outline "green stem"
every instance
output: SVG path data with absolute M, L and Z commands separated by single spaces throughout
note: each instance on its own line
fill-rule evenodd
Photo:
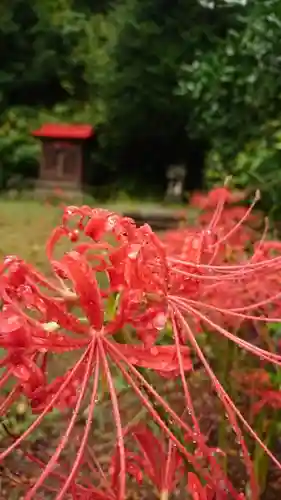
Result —
M 255 443 L 255 447 L 253 456 L 254 468 L 255 473 L 259 484 L 261 494 L 265 491 L 267 480 L 269 465 L 269 458 L 268 456 L 258 443 Z M 264 423 L 267 419 L 265 412 L 261 412 L 258 417 L 256 430 L 259 435 L 262 436 L 264 432 Z M 265 437 L 264 442 L 268 447 L 276 434 L 275 424 L 271 424 L 268 428 L 266 438 Z M 273 423 L 275 420 L 273 417 Z

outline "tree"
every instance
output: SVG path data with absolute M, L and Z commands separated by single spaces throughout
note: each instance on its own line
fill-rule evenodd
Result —
M 118 173 L 122 167 L 130 177 L 132 169 L 138 171 L 144 180 L 149 176 L 150 182 L 162 188 L 165 181 L 164 169 L 169 163 L 183 161 L 196 171 L 202 164 L 202 157 L 208 138 L 198 135 L 196 143 L 190 141 L 191 129 L 187 108 L 183 104 L 183 98 L 176 93 L 179 69 L 183 63 L 193 64 L 199 46 L 203 52 L 209 50 L 210 44 L 215 45 L 227 35 L 227 27 L 233 19 L 232 12 L 208 9 L 204 7 L 196 0 L 182 0 L 175 2 L 164 0 L 145 0 L 141 2 L 134 0 L 128 0 L 126 14 L 123 18 L 117 41 L 111 55 L 113 62 L 111 69 L 111 74 L 103 88 L 103 94 L 107 109 L 107 125 L 105 132 L 108 139 L 107 152 L 111 152 L 111 161 L 119 159 Z M 138 188 L 140 180 L 137 178 Z
M 265 209 L 274 207 L 278 214 L 281 207 L 279 200 L 281 149 L 280 143 L 281 131 L 281 84 L 279 76 L 281 67 L 281 40 L 280 36 L 281 18 L 281 0 L 253 0 L 247 2 L 245 6 L 236 6 L 233 10 L 233 23 L 228 30 L 226 37 L 220 39 L 206 51 L 198 47 L 193 61 L 182 65 L 179 78 L 178 94 L 182 95 L 182 104 L 186 110 L 186 122 L 195 137 L 206 137 L 210 139 L 211 152 L 208 167 L 208 174 L 210 182 L 221 181 L 226 174 L 232 173 L 240 187 L 262 188 Z
M 276 119 L 278 104 L 281 98 L 281 83 L 278 77 L 281 65 L 280 53 L 281 49 L 280 29 L 281 25 L 281 0 L 253 0 L 247 2 L 246 6 L 233 8 L 233 23 L 229 28 L 226 37 L 219 39 L 207 51 L 198 46 L 194 59 L 191 63 L 187 61 L 182 65 L 179 80 L 179 93 L 183 98 L 188 114 L 187 121 L 195 136 L 212 136 L 214 144 L 219 144 L 220 149 L 224 146 L 226 155 L 233 155 L 234 151 L 238 151 L 250 139 L 256 136 L 259 132 L 260 128 L 267 120 Z

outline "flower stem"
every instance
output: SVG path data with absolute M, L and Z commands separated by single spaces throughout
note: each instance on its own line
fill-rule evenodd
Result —
M 227 392 L 229 392 L 229 372 L 231 371 L 232 353 L 232 345 L 228 339 L 224 339 L 224 341 L 221 345 L 222 349 L 220 355 L 217 357 L 219 366 L 217 367 L 219 372 L 221 382 Z M 218 448 L 225 451 L 227 448 L 228 436 L 227 438 L 228 424 L 228 420 L 222 419 L 219 425 L 218 436 Z M 227 470 L 227 455 L 226 453 L 221 457 L 222 463 L 222 467 L 225 473 Z
M 166 490 L 162 490 L 164 491 L 160 492 L 160 495 L 159 500 L 168 500 L 169 496 L 169 492 Z
M 253 460 L 255 473 L 259 483 L 261 495 L 263 493 L 266 487 L 266 482 L 268 473 L 269 463 L 269 457 L 259 445 L 260 444 L 256 443 L 253 456 Z M 256 427 L 260 435 L 264 434 L 264 423 L 267 419 L 265 413 L 261 412 L 258 419 Z M 267 435 L 264 441 L 268 447 L 272 439 L 276 433 L 275 426 L 271 424 L 267 431 Z

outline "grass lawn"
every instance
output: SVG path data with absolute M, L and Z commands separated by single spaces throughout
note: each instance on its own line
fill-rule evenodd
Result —
M 0 199 L 0 259 L 8 255 L 15 254 L 37 266 L 42 269 L 46 268 L 47 264 L 47 260 L 45 256 L 45 243 L 52 229 L 60 222 L 61 208 L 30 200 L 12 200 Z

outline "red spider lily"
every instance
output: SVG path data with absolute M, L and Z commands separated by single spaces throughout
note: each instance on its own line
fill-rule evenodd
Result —
M 272 383 L 269 373 L 263 369 L 256 369 L 239 376 L 235 375 L 241 387 L 243 387 L 244 392 L 255 399 L 257 401 L 251 405 L 251 411 L 254 417 L 257 414 L 265 407 L 273 409 L 281 409 L 281 391 L 275 388 Z
M 192 500 L 212 500 L 214 499 L 214 495 L 211 491 L 207 492 L 205 487 L 202 486 L 198 478 L 194 473 L 190 472 L 188 474 L 188 488 L 187 486 L 188 491 L 192 496 Z
M 165 447 L 163 437 L 156 437 L 153 431 L 142 425 L 129 430 L 139 446 L 139 452 L 131 451 L 127 451 L 127 467 L 128 471 L 139 483 L 143 482 L 144 476 L 147 477 L 156 489 L 161 498 L 167 498 L 183 481 L 186 474 L 186 465 L 183 458 L 170 440 Z M 214 494 L 222 500 L 227 499 L 228 491 L 224 489 L 223 481 L 218 481 L 215 490 L 209 485 L 203 486 L 196 475 L 188 471 L 188 490 L 193 496 L 194 500 L 211 500 L 215 498 Z M 210 454 L 214 454 L 214 450 L 210 449 Z M 236 497 L 243 500 L 243 495 Z M 195 454 L 201 455 L 200 451 Z
M 167 254 L 172 258 L 177 258 L 185 263 L 182 268 L 186 269 L 186 262 L 201 264 L 209 264 L 210 260 L 214 264 L 218 264 L 224 260 L 226 251 L 224 243 L 216 246 L 218 239 L 215 233 L 207 230 L 200 230 L 192 228 L 187 228 L 183 229 L 170 231 L 165 234 L 162 239 L 166 247 Z M 198 274 L 202 273 L 199 268 L 193 271 Z
M 255 230 L 255 226 L 260 226 L 262 218 L 259 214 L 253 212 L 253 208 L 259 196 L 257 192 L 256 197 L 250 208 L 239 206 L 229 206 L 229 204 L 244 199 L 244 194 L 234 195 L 226 188 L 213 189 L 208 195 L 203 196 L 204 201 L 203 205 L 212 210 L 205 210 L 198 215 L 197 223 L 201 229 L 197 230 L 187 228 L 184 230 L 171 231 L 164 236 L 164 240 L 171 255 L 176 256 L 180 259 L 184 259 L 193 249 L 193 253 L 200 254 L 199 262 L 206 263 L 206 258 L 209 263 L 218 264 L 225 262 L 234 263 L 238 261 L 245 260 L 245 252 L 248 252 L 249 248 L 259 237 L 259 233 Z M 190 204 L 200 205 L 196 195 L 194 201 Z M 201 200 L 203 195 L 198 195 Z
M 220 188 L 215 188 L 210 191 L 206 194 L 198 193 L 194 193 L 190 200 L 191 206 L 197 207 L 201 209 L 212 208 L 210 209 L 215 209 L 219 203 L 228 204 L 237 203 L 245 198 L 245 193 L 237 191 L 233 192 L 226 187 L 218 187 Z
M 253 405 L 253 413 L 254 415 L 259 413 L 264 407 L 268 407 L 274 409 L 280 409 L 281 407 L 281 391 L 279 390 L 269 390 L 260 393 L 260 401 Z
M 204 486 L 202 486 L 202 485 L 198 478 L 193 472 L 189 472 L 188 475 L 188 483 L 187 490 L 191 496 L 191 500 L 215 500 L 216 496 L 216 492 L 211 490 L 209 486 L 208 485 Z
M 224 242 L 224 253 L 220 252 L 220 256 L 222 260 L 230 262 L 243 257 L 243 253 L 250 243 L 254 243 L 258 238 L 258 233 L 255 229 L 260 227 L 262 220 L 260 214 L 252 212 L 253 204 L 250 209 L 240 206 L 233 206 L 233 204 L 245 199 L 245 194 L 240 192 L 233 193 L 225 187 L 221 188 L 215 188 L 206 195 L 196 194 L 191 198 L 191 205 L 203 209 L 198 218 L 199 225 L 204 228 L 216 227 L 216 232 L 220 240 Z M 245 226 L 244 222 L 248 223 Z
M 272 385 L 269 373 L 265 370 L 261 368 L 257 368 L 250 370 L 242 372 L 244 373 L 239 373 L 233 374 L 238 382 L 240 386 L 246 389 L 248 388 L 252 394 L 258 394 L 260 390 L 264 390 L 269 389 Z
M 250 258 L 237 265 L 213 264 L 222 244 L 238 230 L 250 210 L 246 212 L 242 221 L 221 237 L 215 233 L 223 203 L 219 205 L 208 229 L 189 239 L 184 259 L 181 252 L 175 255 L 152 231 L 148 224 L 138 229 L 132 220 L 105 210 L 71 207 L 65 210 L 62 225 L 54 231 L 47 245 L 47 251 L 55 276 L 48 280 L 19 259 L 8 258 L 3 266 L 0 290 L 4 308 L 2 312 L 3 332 L 0 337 L 0 344 L 8 354 L 1 363 L 8 368 L 0 380 L 3 384 L 12 373 L 18 380 L 14 394 L 2 403 L 0 411 L 7 407 L 19 391 L 26 393 L 35 411 L 41 412 L 28 430 L 0 455 L 1 461 L 30 434 L 53 407 L 72 407 L 72 415 L 57 448 L 38 479 L 26 496 L 27 500 L 32 498 L 51 473 L 71 437 L 77 417 L 86 397 L 90 393 L 89 413 L 75 460 L 56 498 L 61 499 L 71 490 L 84 456 L 94 415 L 100 377 L 106 379 L 116 428 L 118 461 L 120 469 L 116 491 L 117 500 L 123 500 L 125 492 L 126 457 L 122 424 L 111 366 L 118 370 L 163 432 L 177 448 L 198 474 L 213 488 L 222 480 L 230 497 L 236 499 L 242 498 L 228 480 L 203 439 L 193 407 L 186 374 L 191 369 L 190 349 L 196 354 L 209 376 L 224 406 L 234 430 L 241 444 L 245 462 L 250 475 L 253 500 L 259 497 L 252 466 L 239 423 L 239 419 L 279 466 L 277 461 L 254 432 L 228 396 L 213 372 L 191 329 L 195 320 L 205 324 L 211 330 L 234 342 L 242 348 L 272 363 L 281 364 L 281 356 L 253 346 L 222 326 L 221 318 L 267 320 L 259 315 L 260 308 L 276 302 L 276 296 L 257 295 L 258 282 L 280 273 L 281 259 L 277 257 L 259 261 Z M 139 368 L 149 369 L 168 376 L 180 375 L 186 406 L 190 416 L 191 424 L 186 423 L 153 388 Z M 74 350 L 80 354 L 80 358 L 61 377 L 46 382 L 50 354 L 58 354 Z M 168 417 L 188 438 L 199 453 L 190 452 L 176 436 L 171 427 L 155 408 L 155 404 L 163 409 Z M 55 251 L 61 239 L 67 237 L 74 247 L 60 258 L 55 256 Z M 160 345 L 167 320 L 172 325 L 173 333 L 170 345 Z M 98 283 L 97 274 L 101 272 L 107 284 L 101 288 Z M 241 296 L 248 289 L 246 304 L 232 299 Z M 79 241 L 80 234 L 89 238 L 89 242 Z M 7 322 L 7 309 L 13 320 Z M 206 463 L 202 468 L 202 455 Z
M 167 451 L 163 443 L 160 439 L 158 439 L 147 427 L 139 426 L 131 430 L 132 435 L 138 444 L 140 452 L 136 453 L 132 451 L 126 451 L 128 472 L 135 477 L 138 482 L 142 482 L 144 474 L 148 478 L 157 490 L 160 495 L 162 495 L 173 492 L 176 487 L 182 478 L 184 473 L 184 465 L 183 460 L 173 443 L 169 442 Z
M 221 333 L 242 346 L 239 340 L 219 325 L 226 324 L 236 330 L 244 320 L 252 321 L 256 319 L 271 321 L 264 315 L 268 313 L 268 307 L 271 311 L 271 315 L 278 314 L 280 294 L 270 287 L 271 282 L 278 281 L 276 274 L 269 268 L 269 272 L 264 272 L 265 268 L 260 268 L 261 274 L 256 267 L 250 282 L 244 276 L 241 280 L 237 273 L 237 281 L 232 282 L 230 287 L 229 282 L 225 281 L 211 283 L 211 277 L 203 277 L 211 284 L 200 288 L 200 301 L 187 299 L 183 301 L 176 300 L 182 307 L 182 312 L 185 316 L 187 313 L 197 315 L 197 319 L 204 321 L 208 328 Z M 213 264 L 218 261 L 228 261 L 230 256 L 223 252 L 221 245 L 231 236 L 231 245 L 236 244 L 232 237 L 241 228 L 241 220 L 233 227 L 227 228 L 223 234 L 219 230 L 217 243 L 209 245 L 209 253 L 213 250 L 214 254 L 209 261 Z M 171 259 L 178 268 L 185 265 L 188 258 L 188 240 L 182 231 L 178 231 L 179 236 L 176 249 L 170 246 L 171 242 L 167 234 L 166 239 Z M 218 393 L 223 401 L 225 394 L 215 376 L 209 368 L 203 353 L 196 342 L 189 327 L 182 316 L 181 331 L 184 324 L 186 331 L 189 331 L 189 339 L 197 350 L 198 355 L 212 379 Z M 224 224 L 219 210 L 217 210 L 218 215 L 208 219 L 209 227 L 212 231 Z M 251 260 L 245 264 L 245 273 L 251 272 L 252 262 L 256 262 L 256 258 L 262 246 L 260 242 Z M 205 254 L 202 250 L 202 238 L 201 245 L 196 245 L 198 249 L 197 262 L 204 263 Z M 211 273 L 215 267 L 207 264 L 199 267 L 202 273 L 202 266 Z M 235 267 L 225 266 L 225 272 L 234 272 L 233 277 L 236 272 Z M 259 286 L 262 279 L 269 284 L 268 288 L 263 289 Z M 243 222 L 251 213 L 245 209 L 242 218 Z M 233 410 L 243 422 L 247 424 L 231 403 Z M 198 310 L 198 306 L 206 309 L 208 316 Z M 274 354 L 270 361 L 280 362 Z M 246 254 L 243 247 L 242 256 L 245 261 Z M 247 462 L 250 470 L 251 468 L 249 454 Z M 239 433 L 236 423 L 232 421 L 233 426 Z M 182 235 L 182 245 L 179 243 Z M 244 241 L 240 239 L 239 246 Z M 240 254 L 236 252 L 235 259 Z M 242 286 L 239 292 L 236 288 Z M 251 429 L 246 425 L 251 434 Z M 267 259 L 263 259 L 264 265 Z M 188 309 L 188 301 L 191 307 Z M 255 352 L 251 347 L 250 351 Z M 278 262 L 277 258 L 274 264 Z M 246 345 L 243 341 L 244 348 Z M 260 354 L 264 355 L 264 351 Z M 215 253 L 216 244 L 217 248 Z
M 148 260 L 146 243 L 152 242 L 152 252 L 157 248 L 158 242 L 149 229 L 142 228 L 136 234 L 136 241 L 144 242 L 144 248 L 138 243 L 124 243 L 128 247 L 129 255 L 113 247 L 109 256 L 109 276 L 112 276 L 114 258 L 120 265 L 118 288 L 124 289 L 117 312 L 112 321 L 105 322 L 103 300 L 97 284 L 94 267 L 89 264 L 83 245 L 64 255 L 60 261 L 52 261 L 56 275 L 69 286 L 61 284 L 61 288 L 52 282 L 48 282 L 22 262 L 11 259 L 5 263 L 2 285 L 2 298 L 13 319 L 7 328 L 7 309 L 3 309 L 2 318 L 3 325 L 2 346 L 8 350 L 8 356 L 2 361 L 10 364 L 16 360 L 11 372 L 17 376 L 21 389 L 28 396 L 34 409 L 41 412 L 34 424 L 1 455 L 2 460 L 13 449 L 21 443 L 42 419 L 44 415 L 54 407 L 72 406 L 74 412 L 67 429 L 56 451 L 26 498 L 32 497 L 50 473 L 66 444 L 70 435 L 87 389 L 93 384 L 91 400 L 91 411 L 88 419 L 79 454 L 83 454 L 90 428 L 97 391 L 97 384 L 100 366 L 104 372 L 110 392 L 117 429 L 120 455 L 120 498 L 124 498 L 125 486 L 125 475 L 124 446 L 116 393 L 107 360 L 108 355 L 118 364 L 126 377 L 132 378 L 122 367 L 124 360 L 132 372 L 134 365 L 151 368 L 162 373 L 179 374 L 176 346 L 146 346 L 116 343 L 110 339 L 130 317 L 131 309 L 129 300 L 131 296 L 125 286 L 129 283 L 129 289 L 141 297 L 140 292 L 150 294 L 155 288 L 156 284 L 165 290 L 154 269 L 147 268 L 143 271 L 135 261 L 135 252 L 140 252 L 140 259 Z M 41 368 L 31 363 L 43 354 L 45 361 L 49 353 L 58 353 L 81 348 L 86 350 L 80 360 L 63 376 L 47 384 L 44 377 L 47 366 L 46 361 Z M 61 498 L 71 485 L 79 464 L 78 459 L 57 498 Z M 181 346 L 182 365 L 184 371 L 191 369 L 188 346 Z M 85 321 L 80 322 L 68 308 L 78 303 L 85 315 Z M 98 232 L 90 222 L 84 230 L 95 235 L 104 230 L 105 226 L 98 218 Z M 134 309 L 134 314 L 143 319 L 143 328 L 148 320 L 146 311 Z M 139 395 L 149 409 L 153 412 L 152 406 L 139 390 Z M 106 268 L 105 260 L 97 264 L 97 269 Z M 54 239 L 67 232 L 60 230 L 54 235 Z M 159 304 L 158 297 L 145 300 Z M 50 296 L 50 292 L 56 292 L 58 297 Z M 67 334 L 66 329 L 71 329 L 72 337 Z M 142 377 L 135 369 L 134 376 Z M 125 220 L 123 230 L 129 222 Z M 163 254 L 159 243 L 159 253 Z M 105 294 L 105 298 L 111 290 L 107 290 Z M 42 375 L 41 379 L 37 375 L 38 371 Z M 113 288 L 116 287 L 116 274 Z M 156 394 L 161 403 L 165 403 Z M 163 272 L 166 273 L 164 261 Z M 121 236 L 117 231 L 117 239 Z M 140 284 L 145 288 L 142 292 Z M 165 426 L 160 419 L 160 425 Z
M 208 485 L 203 486 L 196 475 L 192 472 L 188 472 L 188 482 L 187 491 L 191 496 L 191 500 L 214 500 L 218 499 L 223 500 L 227 500 L 229 497 L 227 491 L 225 492 L 218 488 L 214 489 Z M 245 496 L 241 492 L 239 496 L 238 495 L 239 500 L 245 500 Z

